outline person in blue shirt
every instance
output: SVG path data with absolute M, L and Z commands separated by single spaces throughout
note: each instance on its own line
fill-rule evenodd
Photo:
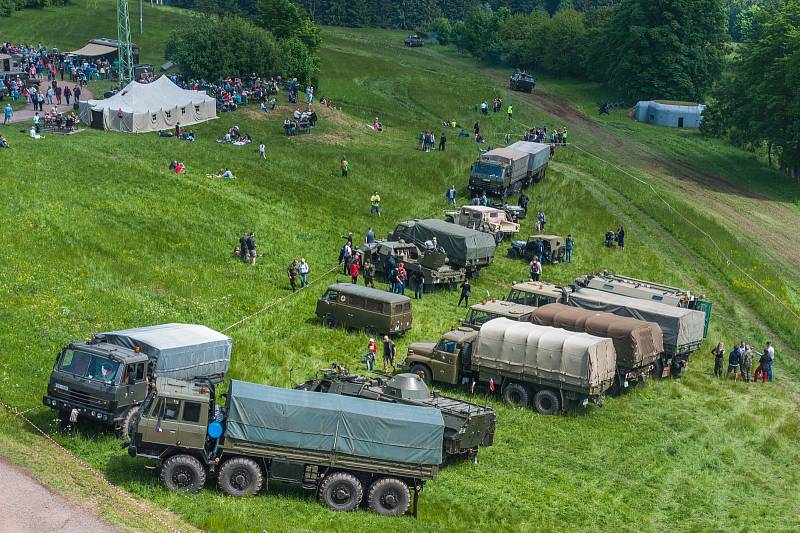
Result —
M 4 108 L 4 123 L 2 124 L 7 125 L 10 121 L 11 119 L 13 114 L 13 110 L 10 104 L 8 102 Z
M 446 197 L 448 205 L 454 207 L 452 208 L 457 208 L 455 199 L 456 195 L 456 190 L 453 184 L 451 186 L 446 193 Z
M 366 244 L 370 244 L 375 242 L 375 234 L 372 227 L 369 227 L 365 235 L 365 242 Z
M 573 258 L 573 254 L 574 240 L 571 234 L 569 234 L 566 240 L 565 245 L 565 260 L 571 264 Z

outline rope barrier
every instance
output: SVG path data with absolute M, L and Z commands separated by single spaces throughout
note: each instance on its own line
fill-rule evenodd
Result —
M 105 478 L 105 476 L 93 467 L 78 457 L 72 452 L 53 439 L 50 435 L 30 420 L 24 413 L 31 410 L 21 411 L 15 407 L 0 400 L 0 406 L 17 418 L 21 419 L 40 434 L 47 440 L 72 459 L 80 466 L 86 469 L 96 478 L 112 489 L 116 494 L 134 505 L 161 524 L 165 529 L 174 533 L 180 533 L 180 530 L 168 524 L 163 518 L 156 514 L 142 502 L 132 496 L 121 488 L 113 484 Z

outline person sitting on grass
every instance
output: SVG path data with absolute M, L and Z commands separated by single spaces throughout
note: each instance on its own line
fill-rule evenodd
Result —
M 4 136 L 0 135 L 0 148 L 10 148 L 10 146 L 7 139 Z
M 184 174 L 188 171 L 187 170 L 185 166 L 182 162 L 177 162 L 175 168 L 175 173 L 178 174 Z
M 228 167 L 224 169 L 220 169 L 215 175 L 207 175 L 208 178 L 213 179 L 217 178 L 228 179 L 235 179 L 235 177 Z
M 35 126 L 32 126 L 29 132 L 30 139 L 31 138 L 36 140 L 43 139 L 43 135 L 42 137 L 39 133 L 37 133 Z
M 162 131 L 159 131 L 159 137 L 170 138 L 168 137 L 173 137 L 173 134 L 170 132 L 164 130 L 160 130 Z

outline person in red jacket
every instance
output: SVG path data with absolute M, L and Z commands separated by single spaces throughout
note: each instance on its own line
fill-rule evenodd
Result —
M 349 266 L 349 271 L 351 278 L 352 284 L 357 284 L 359 275 L 360 266 L 358 261 L 353 261 Z

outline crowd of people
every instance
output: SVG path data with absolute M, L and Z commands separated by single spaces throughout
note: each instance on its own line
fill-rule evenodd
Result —
M 424 130 L 419 132 L 418 138 L 419 150 L 427 152 L 435 151 L 437 146 L 437 139 L 433 131 Z M 445 151 L 447 139 L 444 131 L 440 131 L 438 141 L 438 151 L 444 152 Z
M 731 374 L 735 383 L 740 376 L 744 382 L 756 382 L 760 378 L 763 383 L 773 381 L 773 368 L 775 356 L 775 351 L 770 341 L 765 346 L 761 352 L 756 352 L 751 345 L 742 340 L 728 354 L 728 365 L 724 377 L 727 381 Z M 722 371 L 726 349 L 722 341 L 711 351 L 714 358 L 714 375 L 721 378 L 723 377 Z M 755 372 L 752 371 L 755 365 Z

